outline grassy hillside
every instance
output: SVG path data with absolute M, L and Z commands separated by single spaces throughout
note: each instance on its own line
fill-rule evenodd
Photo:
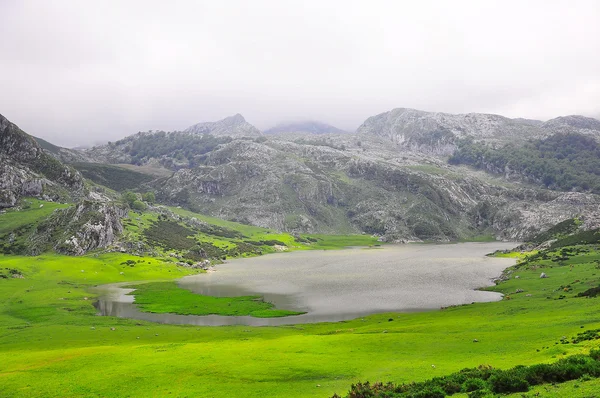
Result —
M 52 214 L 53 210 L 66 208 L 70 205 L 44 201 L 32 198 L 26 198 L 21 200 L 19 207 L 5 210 L 0 216 L 0 253 L 15 254 L 24 250 L 29 234 L 35 229 L 38 224 Z
M 369 235 L 293 235 L 273 230 L 224 220 L 173 207 L 164 207 L 168 212 L 131 212 L 129 218 L 124 220 L 125 230 L 124 239 L 134 242 L 145 242 L 160 254 L 166 255 L 174 252 L 183 259 L 196 260 L 202 258 L 221 259 L 252 256 L 280 251 L 315 249 L 323 250 L 330 249 L 338 249 L 349 246 L 370 246 L 378 244 L 377 239 Z M 169 211 L 178 216 L 179 220 L 169 215 Z
M 575 297 L 580 293 L 600 284 L 598 246 L 569 251 L 565 266 L 555 260 L 563 253 L 550 252 L 547 259 L 531 260 L 514 269 L 509 279 L 492 289 L 511 297 L 499 302 L 452 307 L 439 311 L 402 314 L 381 314 L 345 322 L 279 327 L 204 327 L 164 325 L 95 315 L 93 286 L 101 283 L 152 280 L 168 280 L 192 272 L 161 260 L 116 254 L 75 258 L 51 255 L 34 258 L 0 256 L 0 267 L 14 270 L 24 277 L 0 279 L 0 377 L 4 397 L 33 396 L 175 396 L 254 397 L 275 396 L 298 397 L 329 396 L 347 391 L 352 383 L 364 380 L 402 382 L 425 380 L 483 364 L 505 369 L 521 364 L 551 363 L 572 354 L 585 353 L 598 345 L 598 340 L 571 341 L 581 331 L 600 329 L 599 298 Z M 582 391 L 597 381 L 578 381 Z M 126 266 L 127 260 L 135 261 L 135 267 Z M 550 277 L 540 280 L 540 272 L 544 272 Z
M 566 191 L 588 191 L 600 194 L 600 144 L 592 137 L 574 133 L 568 134 L 558 134 L 542 139 L 532 140 L 521 146 L 511 143 L 499 148 L 495 148 L 469 139 L 460 141 L 457 149 L 449 161 L 453 164 L 465 164 L 499 174 L 505 174 L 507 169 L 526 181 L 538 183 L 548 188 Z
M 131 253 L 168 257 L 172 254 L 176 254 L 180 260 L 193 262 L 205 259 L 212 260 L 260 255 L 280 251 L 314 249 L 337 249 L 349 246 L 378 244 L 376 238 L 365 235 L 334 236 L 330 235 L 307 235 L 297 236 L 272 230 L 226 221 L 177 208 L 161 207 L 155 210 L 137 211 L 131 210 L 128 217 L 123 219 L 124 232 L 118 241 L 129 248 Z M 19 207 L 7 210 L 0 214 L 0 253 L 11 254 L 19 254 L 26 253 L 31 237 L 37 226 L 48 218 L 54 210 L 68 208 L 70 205 L 25 198 L 21 202 Z
M 116 191 L 134 190 L 138 188 L 143 184 L 156 179 L 156 177 L 152 175 L 117 166 L 94 163 L 73 163 L 72 166 L 78 170 L 82 175 L 97 184 L 105 186 Z

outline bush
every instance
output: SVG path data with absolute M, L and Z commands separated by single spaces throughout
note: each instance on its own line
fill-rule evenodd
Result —
M 131 205 L 132 209 L 140 211 L 142 211 L 146 210 L 147 206 L 145 203 L 139 200 L 135 200 Z
M 142 200 L 150 204 L 154 203 L 156 199 L 155 196 L 154 192 L 147 192 L 142 195 Z
M 411 398 L 445 398 L 447 394 L 446 393 L 443 389 L 437 386 L 432 386 L 434 387 L 427 387 L 423 389 L 412 394 Z
M 523 376 L 522 367 L 517 367 L 510 370 L 497 372 L 496 374 L 490 377 L 489 382 L 491 385 L 493 393 L 504 393 L 525 392 L 529 390 L 529 384 Z
M 127 191 L 122 194 L 122 199 L 130 206 L 132 206 L 134 202 L 138 199 L 136 194 L 135 193 L 130 191 Z
M 487 388 L 487 383 L 483 380 L 479 378 L 469 378 L 464 382 L 462 387 L 462 391 L 467 392 L 472 392 L 478 390 L 482 390 L 486 388 Z
M 481 366 L 477 368 L 464 369 L 447 376 L 434 378 L 423 382 L 415 383 L 407 383 L 398 385 L 377 383 L 371 385 L 367 382 L 354 385 L 347 396 L 349 398 L 416 398 L 436 398 L 461 392 L 468 393 L 469 398 L 476 398 L 493 397 L 497 394 L 505 394 L 529 391 L 529 386 L 551 383 L 563 382 L 585 378 L 600 377 L 600 350 L 591 350 L 589 355 L 574 355 L 560 360 L 552 364 L 540 364 L 527 367 L 520 365 L 508 370 L 502 370 L 494 369 L 488 366 Z
M 184 250 L 193 248 L 197 243 L 188 237 L 194 235 L 194 231 L 182 226 L 175 222 L 171 221 L 156 221 L 147 229 L 143 231 L 143 233 L 149 244 L 157 245 L 167 249 Z
M 495 396 L 492 392 L 486 389 L 482 389 L 484 390 L 477 390 L 469 393 L 468 396 L 470 398 L 486 398 L 490 397 L 490 398 Z

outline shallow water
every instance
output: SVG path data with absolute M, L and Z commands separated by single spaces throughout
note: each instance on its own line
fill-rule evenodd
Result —
M 497 293 L 473 290 L 487 285 L 506 268 L 514 264 L 514 259 L 484 257 L 489 252 L 515 247 L 515 243 L 492 242 L 484 243 L 390 245 L 379 248 L 357 248 L 333 251 L 306 251 L 276 254 L 246 259 L 231 260 L 216 267 L 218 271 L 181 278 L 179 285 L 196 293 L 217 296 L 233 296 L 259 294 L 278 308 L 308 312 L 303 315 L 280 318 L 264 318 L 219 316 L 193 316 L 145 313 L 138 311 L 133 303 L 133 296 L 125 296 L 132 289 L 121 289 L 122 283 L 98 287 L 102 294 L 97 306 L 101 314 L 175 324 L 216 325 L 241 324 L 259 326 L 347 320 L 370 314 L 384 312 L 409 312 L 436 309 L 444 306 L 500 300 L 502 296 Z

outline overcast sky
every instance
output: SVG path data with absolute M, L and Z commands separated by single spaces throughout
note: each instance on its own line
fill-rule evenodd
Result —
M 510 116 L 546 119 L 565 114 L 600 115 L 600 0 L 442 1 L 356 1 L 214 0 L 210 1 L 0 0 L 0 112 L 27 132 L 65 146 L 111 140 L 149 129 L 177 130 L 202 121 L 213 121 L 239 112 L 260 129 L 286 120 L 317 119 L 352 131 L 368 117 L 398 107 L 457 113 L 488 112 Z

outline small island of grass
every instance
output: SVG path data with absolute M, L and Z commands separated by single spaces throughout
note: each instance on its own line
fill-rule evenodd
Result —
M 301 312 L 275 309 L 272 303 L 264 301 L 263 297 L 259 296 L 219 297 L 200 295 L 179 287 L 174 281 L 147 283 L 129 286 L 137 290 L 128 294 L 135 296 L 135 303 L 140 311 L 155 313 L 171 313 L 183 315 L 211 315 L 234 316 L 249 316 L 261 318 L 267 318 L 280 317 L 305 314 Z

